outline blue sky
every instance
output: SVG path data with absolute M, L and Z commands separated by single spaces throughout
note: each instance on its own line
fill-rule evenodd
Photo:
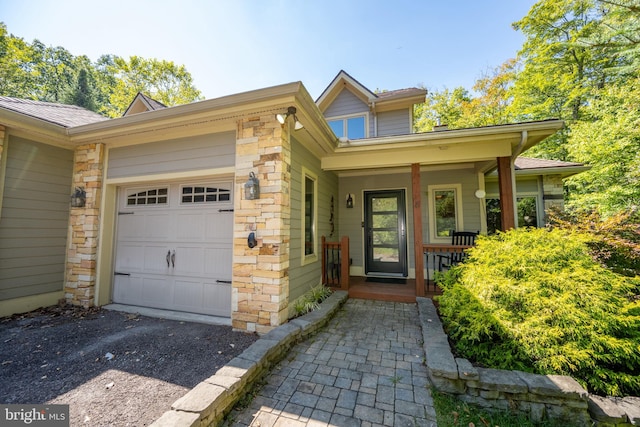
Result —
M 183 0 L 179 1 L 159 0 L 0 0 L 0 21 L 5 23 L 9 32 L 30 42 L 37 39 L 49 46 L 62 46 L 76 56 L 85 55 L 95 61 L 101 54 L 113 54 L 127 58 L 132 55 L 168 60 L 184 65 L 194 78 L 194 83 L 207 99 L 294 81 L 302 81 L 315 100 L 342 68 L 370 89 L 396 89 L 421 85 L 433 90 L 463 86 L 469 89 L 482 74 L 516 55 L 524 40 L 523 35 L 511 29 L 511 23 L 525 16 L 535 0 L 385 0 Z

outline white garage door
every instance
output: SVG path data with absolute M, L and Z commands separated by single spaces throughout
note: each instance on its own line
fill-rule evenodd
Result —
M 229 317 L 231 309 L 232 245 L 233 227 L 232 182 L 178 183 L 119 189 L 119 201 L 113 301 L 117 303 Z

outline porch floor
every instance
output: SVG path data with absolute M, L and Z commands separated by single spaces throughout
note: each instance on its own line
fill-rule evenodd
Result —
M 415 279 L 406 279 L 406 283 L 402 284 L 376 282 L 375 279 L 359 276 L 351 276 L 349 280 L 349 287 L 348 292 L 350 298 L 356 298 L 382 301 L 401 302 L 408 302 L 412 303 L 416 301 L 416 286 Z M 425 297 L 430 298 L 436 295 L 440 295 L 442 292 L 436 285 L 431 282 L 427 284 L 425 280 Z

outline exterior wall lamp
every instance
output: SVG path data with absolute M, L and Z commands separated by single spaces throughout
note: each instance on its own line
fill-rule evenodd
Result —
M 278 122 L 283 126 L 289 116 L 293 116 L 295 122 L 294 126 L 294 130 L 299 130 L 303 128 L 304 126 L 299 121 L 297 117 L 296 112 L 297 112 L 296 107 L 292 106 L 291 106 L 287 108 L 287 113 L 283 114 L 276 114 L 276 118 Z
M 71 207 L 85 207 L 86 201 L 86 193 L 84 189 L 84 187 L 76 187 L 74 192 L 71 196 Z
M 245 197 L 246 200 L 254 200 L 260 198 L 260 190 L 259 181 L 255 176 L 254 172 L 249 172 L 249 178 L 244 185 Z

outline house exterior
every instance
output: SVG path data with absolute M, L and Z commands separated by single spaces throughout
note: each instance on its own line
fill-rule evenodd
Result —
M 425 90 L 409 89 L 375 94 L 341 70 L 316 102 L 299 82 L 168 108 L 139 93 L 123 117 L 109 120 L 77 107 L 0 97 L 0 315 L 22 312 L 63 301 L 82 306 L 104 305 L 112 302 L 229 317 L 235 329 L 264 333 L 289 319 L 291 302 L 321 281 L 321 236 L 333 241 L 348 235 L 351 275 L 409 277 L 424 283 L 423 243 L 447 242 L 449 229 L 487 231 L 486 200 L 499 198 L 501 228 L 515 227 L 521 175 L 526 197 L 533 193 L 539 217 L 551 203 L 562 203 L 562 176 L 580 171 L 581 165 L 527 163 L 520 169 L 518 155 L 564 126 L 557 120 L 469 129 L 412 133 L 412 106 L 424 100 Z M 85 200 L 69 202 L 77 188 Z M 259 196 L 253 199 L 249 187 L 259 185 Z

